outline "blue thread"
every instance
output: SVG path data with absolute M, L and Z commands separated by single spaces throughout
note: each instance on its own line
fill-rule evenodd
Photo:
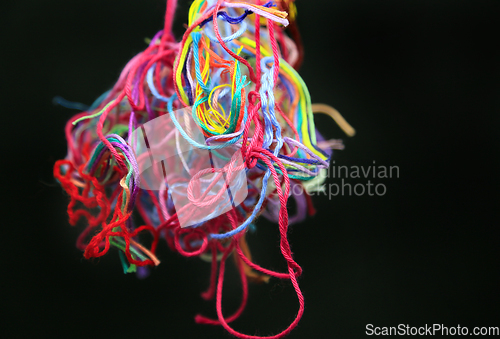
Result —
M 82 111 L 87 111 L 89 110 L 89 106 L 81 103 L 68 101 L 60 96 L 56 96 L 52 99 L 53 104 L 62 106 L 66 108 L 79 110 Z

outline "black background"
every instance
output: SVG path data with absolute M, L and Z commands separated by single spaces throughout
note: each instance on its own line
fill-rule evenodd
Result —
M 500 54 L 497 49 L 500 2 L 491 0 L 437 0 L 419 1 L 371 0 L 313 1 L 297 0 L 300 26 L 307 54 L 301 72 L 315 102 L 323 102 L 336 107 L 357 130 L 357 136 L 347 139 L 336 125 L 326 117 L 315 118 L 320 130 L 329 138 L 345 138 L 346 149 L 335 154 L 336 165 L 355 166 L 382 165 L 400 167 L 400 177 L 377 181 L 385 184 L 388 192 L 382 197 L 354 196 L 314 197 L 318 213 L 290 230 L 290 239 L 296 260 L 305 270 L 299 281 L 306 300 L 305 316 L 289 338 L 353 338 L 365 336 L 365 324 L 380 326 L 439 324 L 447 326 L 500 326 L 499 163 Z M 158 251 L 162 262 L 145 281 L 122 273 L 117 254 L 112 252 L 99 260 L 87 261 L 73 245 L 81 229 L 69 227 L 65 209 L 69 199 L 52 177 L 52 164 L 67 153 L 62 127 L 75 111 L 52 105 L 54 95 L 88 104 L 113 85 L 126 61 L 146 47 L 144 40 L 162 28 L 165 4 L 160 0 L 126 1 L 39 1 L 25 0 L 5 5 L 2 16 L 2 172 L 3 191 L 2 256 L 2 308 L 6 324 L 0 328 L 3 337 L 109 337 L 228 338 L 223 328 L 194 324 L 193 316 L 198 313 L 215 316 L 215 304 L 203 301 L 198 294 L 208 286 L 209 265 L 195 258 L 188 259 L 172 253 L 163 244 Z M 248 308 L 232 326 L 248 334 L 270 335 L 285 329 L 299 307 L 290 284 L 273 280 L 266 286 L 251 285 Z M 255 260 L 268 268 L 284 269 L 278 250 L 278 227 L 260 218 L 256 232 L 247 237 Z M 227 314 L 236 308 L 240 299 L 240 284 L 230 263 L 223 302 Z M 181 37 L 190 1 L 180 0 L 175 31 Z

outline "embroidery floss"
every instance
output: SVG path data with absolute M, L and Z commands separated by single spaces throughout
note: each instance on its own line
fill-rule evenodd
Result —
M 271 277 L 291 280 L 300 304 L 295 319 L 285 330 L 269 338 L 282 338 L 297 325 L 304 311 L 304 299 L 297 280 L 303 271 L 293 258 L 287 236 L 288 226 L 315 213 L 305 183 L 312 180 L 317 186 L 323 182 L 333 148 L 342 150 L 343 144 L 337 140 L 324 141 L 314 126 L 313 110 L 331 115 L 348 135 L 354 135 L 354 129 L 331 107 L 324 105 L 312 106 L 307 86 L 297 72 L 303 57 L 302 45 L 295 21 L 296 9 L 293 0 L 270 1 L 263 4 L 258 0 L 247 1 L 195 0 L 189 9 L 188 28 L 178 43 L 171 32 L 177 0 L 168 0 L 164 28 L 154 36 L 146 49 L 129 61 L 113 88 L 89 107 L 59 99 L 55 100 L 67 107 L 86 110 L 69 119 L 65 130 L 68 146 L 68 156 L 54 165 L 54 175 L 71 198 L 67 210 L 71 226 L 83 219 L 87 225 L 76 242 L 86 259 L 104 256 L 112 247 L 117 250 L 125 273 L 136 272 L 138 267 L 157 266 L 160 262 L 155 253 L 160 239 L 165 239 L 170 249 L 188 257 L 197 256 L 212 263 L 209 288 L 201 295 L 205 299 L 216 299 L 217 320 L 197 314 L 195 321 L 201 324 L 221 325 L 230 333 L 240 338 L 263 338 L 238 332 L 228 325 L 243 313 L 248 296 L 247 282 L 267 282 Z M 280 250 L 289 270 L 276 273 L 253 262 L 245 238 L 246 230 L 252 227 L 260 214 L 279 224 Z M 222 314 L 221 306 L 226 260 L 233 253 L 243 287 L 241 306 L 230 316 Z M 296 200 L 297 214 L 289 219 L 286 205 L 290 196 Z M 148 232 L 153 238 L 150 246 L 142 245 L 138 236 Z M 145 224 L 137 226 L 134 212 L 139 214 Z

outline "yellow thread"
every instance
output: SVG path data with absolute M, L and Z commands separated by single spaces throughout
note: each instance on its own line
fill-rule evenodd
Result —
M 177 70 L 175 75 L 175 79 L 177 84 L 178 89 L 181 95 L 183 101 L 187 103 L 189 102 L 188 98 L 183 88 L 182 83 L 181 77 L 182 73 L 182 66 L 180 65 L 184 65 L 186 56 L 190 45 L 192 41 L 192 39 L 190 35 L 189 37 L 188 37 L 179 57 L 179 60 Z

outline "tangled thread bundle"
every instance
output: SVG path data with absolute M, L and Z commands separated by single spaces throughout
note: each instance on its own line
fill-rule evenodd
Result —
M 180 42 L 176 42 L 171 30 L 177 0 L 168 0 L 164 29 L 155 35 L 146 49 L 130 60 L 113 88 L 102 96 L 89 108 L 73 117 L 68 123 L 65 130 L 68 146 L 67 158 L 55 163 L 54 174 L 71 199 L 67 209 L 71 226 L 83 218 L 87 226 L 76 242 L 87 259 L 103 256 L 112 246 L 118 250 L 125 273 L 135 272 L 144 274 L 145 266 L 157 266 L 160 262 L 155 254 L 159 239 L 164 238 L 171 249 L 187 257 L 198 256 L 212 263 L 209 288 L 200 295 L 205 299 L 216 299 L 217 320 L 197 314 L 195 322 L 205 324 L 220 325 L 239 338 L 263 338 L 239 333 L 228 325 L 243 313 L 248 295 L 247 282 L 267 282 L 271 277 L 291 280 L 299 301 L 299 309 L 294 321 L 283 332 L 267 338 L 282 338 L 296 326 L 304 311 L 304 300 L 297 281 L 303 269 L 294 261 L 287 237 L 288 225 L 302 220 L 315 212 L 308 192 L 322 184 L 332 149 L 343 149 L 341 140 L 323 140 L 314 127 L 313 111 L 330 114 L 349 136 L 355 132 L 332 107 L 324 105 L 312 105 L 307 87 L 296 70 L 301 64 L 303 52 L 295 20 L 296 11 L 293 0 L 270 1 L 262 4 L 257 0 L 243 2 L 195 0 L 190 7 L 188 27 Z M 279 224 L 280 249 L 288 268 L 288 272 L 273 272 L 253 262 L 245 238 L 246 231 L 260 214 Z M 223 315 L 221 309 L 225 264 L 232 253 L 241 278 L 243 295 L 240 307 L 230 316 Z M 170 146 L 178 150 L 177 157 L 166 158 L 149 168 L 162 180 L 159 188 L 150 187 L 142 172 L 152 150 Z M 212 209 L 212 204 L 227 191 L 231 202 L 219 215 L 201 216 L 201 207 Z M 160 139 L 154 142 L 146 138 L 145 125 L 160 119 Z M 245 190 L 241 203 L 236 203 L 236 192 L 227 185 L 215 185 L 220 178 L 232 180 Z M 290 219 L 286 207 L 290 196 L 296 201 L 297 211 Z M 140 243 L 139 236 L 148 232 L 153 238 L 149 246 Z M 186 226 L 180 222 L 186 215 L 202 221 Z M 136 210 L 146 224 L 138 226 L 131 215 Z M 182 206 L 175 204 L 174 193 L 186 200 Z M 145 146 L 139 146 L 139 131 L 144 131 Z M 202 143 L 193 136 L 197 128 L 203 137 Z M 220 167 L 214 166 L 214 158 L 226 160 Z M 201 160 L 203 154 L 209 154 L 210 165 Z M 197 181 L 210 186 L 204 193 Z M 181 141 L 189 145 L 189 151 L 181 150 Z M 236 172 L 244 173 L 243 185 L 237 177 Z M 211 180 L 200 178 L 212 174 Z M 223 155 L 223 150 L 229 150 L 228 156 Z M 184 116 L 176 114 L 184 109 Z

